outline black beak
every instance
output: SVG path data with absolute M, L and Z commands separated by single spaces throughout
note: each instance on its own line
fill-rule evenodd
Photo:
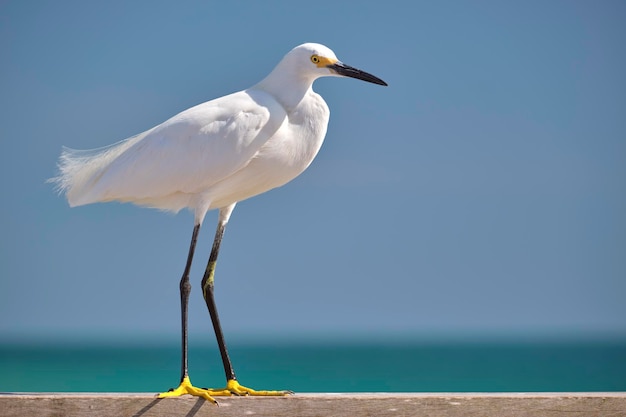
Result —
M 385 81 L 373 75 L 366 72 L 350 66 L 346 65 L 339 61 L 335 63 L 329 65 L 326 67 L 340 75 L 353 78 L 358 79 L 380 85 L 385 86 L 389 85 Z

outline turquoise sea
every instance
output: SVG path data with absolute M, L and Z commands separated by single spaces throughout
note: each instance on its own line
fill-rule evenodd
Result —
M 626 340 L 611 341 L 493 342 L 423 342 L 413 341 L 388 343 L 354 342 L 292 342 L 234 343 L 229 350 L 239 379 L 242 384 L 259 389 L 288 389 L 298 392 L 526 392 L 549 391 L 626 391 Z M 179 346 L 175 344 L 127 343 L 26 343 L 15 342 L 0 344 L 0 392 L 154 392 L 163 391 L 177 384 L 179 376 Z M 210 346 L 192 346 L 190 353 L 190 376 L 195 385 L 214 387 L 223 386 L 224 378 L 217 348 Z

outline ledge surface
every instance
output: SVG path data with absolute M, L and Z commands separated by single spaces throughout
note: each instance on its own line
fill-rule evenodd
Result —
M 603 393 L 390 393 L 298 394 L 285 397 L 218 397 L 219 407 L 198 398 L 187 396 L 179 398 L 156 399 L 154 394 L 138 393 L 0 393 L 0 417 L 42 416 L 92 417 L 109 416 L 132 417 L 175 416 L 197 417 L 208 416 L 295 416 L 299 417 L 326 416 L 369 416 L 384 417 L 388 416 L 471 417 L 475 416 L 522 417 L 528 416 L 607 417 L 626 417 L 626 392 L 607 392 Z

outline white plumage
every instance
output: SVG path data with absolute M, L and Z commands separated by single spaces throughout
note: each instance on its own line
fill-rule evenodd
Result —
M 54 179 L 60 191 L 65 192 L 71 207 L 97 202 L 115 201 L 128 202 L 175 212 L 183 208 L 191 208 L 195 213 L 196 223 L 201 223 L 208 209 L 222 208 L 282 185 L 294 178 L 309 166 L 322 145 L 329 118 L 329 110 L 323 99 L 311 89 L 312 83 L 317 77 L 341 75 L 326 66 L 320 67 L 311 61 L 312 56 L 324 57 L 329 65 L 335 65 L 339 62 L 331 50 L 319 44 L 305 44 L 293 49 L 264 80 L 249 89 L 206 102 L 184 111 L 152 129 L 108 147 L 89 151 L 64 150 L 59 163 L 60 175 Z

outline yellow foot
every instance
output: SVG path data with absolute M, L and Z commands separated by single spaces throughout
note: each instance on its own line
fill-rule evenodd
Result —
M 158 398 L 177 397 L 182 395 L 187 394 L 203 398 L 206 400 L 218 405 L 217 401 L 211 396 L 216 394 L 211 390 L 196 387 L 191 384 L 189 377 L 184 377 L 179 386 L 175 389 L 169 390 L 171 391 L 161 393 L 157 395 Z
M 237 380 L 228 380 L 226 388 L 220 389 L 210 389 L 209 391 L 211 395 L 218 396 L 228 396 L 232 395 L 243 396 L 285 396 L 294 393 L 290 391 L 276 391 L 256 390 L 240 385 Z

